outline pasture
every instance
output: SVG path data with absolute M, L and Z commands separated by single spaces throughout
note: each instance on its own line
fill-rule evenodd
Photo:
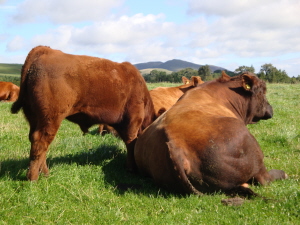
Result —
M 241 206 L 226 206 L 221 204 L 221 199 L 229 198 L 222 193 L 200 196 L 181 196 L 166 191 L 154 185 L 150 179 L 126 172 L 125 167 L 125 146 L 121 140 L 110 135 L 100 136 L 96 134 L 97 126 L 92 127 L 89 134 L 83 136 L 79 126 L 65 120 L 62 124 L 55 139 L 50 146 L 47 162 L 50 170 L 50 177 L 41 177 L 37 182 L 28 182 L 25 177 L 28 162 L 30 143 L 28 139 L 29 127 L 21 112 L 14 115 L 10 113 L 11 103 L 0 103 L 0 224 L 265 224 L 300 224 L 300 171 L 299 167 L 300 151 L 300 84 L 268 84 L 268 99 L 274 110 L 274 115 L 272 119 L 248 126 L 249 130 L 257 139 L 265 155 L 265 164 L 268 169 L 282 169 L 289 175 L 289 179 L 275 182 L 268 186 L 256 186 L 250 187 L 255 191 L 269 200 L 257 197 L 247 201 Z M 160 83 L 158 84 L 148 84 L 148 88 L 152 89 L 159 86 L 178 86 L 179 84 Z

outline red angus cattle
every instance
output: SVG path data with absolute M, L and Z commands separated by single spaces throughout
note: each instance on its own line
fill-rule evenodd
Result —
M 0 81 L 0 101 L 7 102 L 13 102 L 17 100 L 19 94 L 19 90 L 20 88 L 16 85 L 10 82 L 6 82 Z
M 182 95 L 187 91 L 203 83 L 204 83 L 199 76 L 192 76 L 190 80 L 183 76 L 181 81 L 185 84 L 179 86 L 173 87 L 158 87 L 154 89 L 150 90 L 150 95 L 154 105 L 154 109 L 155 111 L 156 117 L 160 116 L 162 113 L 166 111 L 173 106 Z
M 105 123 L 112 125 L 117 131 L 122 139 L 125 143 L 128 151 L 127 156 L 127 163 L 128 169 L 133 169 L 134 165 L 133 154 L 134 143 L 137 136 L 145 127 L 152 123 L 154 116 L 153 104 L 144 80 L 137 69 L 131 64 L 127 62 L 119 63 L 113 62 L 109 60 L 94 57 L 66 54 L 58 50 L 54 50 L 48 47 L 42 46 L 38 46 L 30 51 L 22 69 L 20 95 L 18 99 L 13 105 L 11 109 L 12 113 L 16 113 L 22 108 L 30 126 L 29 138 L 31 142 L 30 159 L 30 164 L 27 176 L 29 180 L 37 180 L 40 171 L 48 175 L 48 168 L 46 164 L 46 153 L 50 144 L 54 138 L 63 119 L 67 119 L 78 124 L 83 132 L 87 132 L 88 128 L 94 124 Z
M 192 193 L 199 194 L 205 192 L 225 191 L 223 192 L 242 191 L 253 193 L 250 189 L 242 185 L 253 180 L 263 185 L 275 179 L 286 179 L 286 174 L 280 170 L 272 170 L 267 172 L 263 162 L 263 154 L 256 139 L 251 135 L 246 126 L 247 124 L 272 117 L 273 111 L 266 98 L 266 87 L 264 82 L 251 73 L 245 73 L 231 78 L 223 72 L 222 77 L 214 81 L 207 82 L 187 92 L 176 104 L 144 130 L 136 142 L 134 155 L 138 169 L 142 174 L 152 177 L 156 183 L 178 193 Z

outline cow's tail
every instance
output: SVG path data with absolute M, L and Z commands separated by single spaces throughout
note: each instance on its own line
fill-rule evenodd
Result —
M 28 65 L 26 63 L 27 59 L 22 67 L 21 76 L 20 89 L 18 98 L 12 105 L 11 109 L 11 113 L 15 114 L 18 113 L 23 106 L 25 97 L 25 95 L 27 87 L 27 79 L 28 69 L 24 69 L 28 67 Z
M 12 105 L 11 109 L 11 113 L 15 114 L 18 113 L 23 106 L 23 104 L 25 96 L 24 97 L 25 93 L 27 76 L 27 71 L 24 72 L 25 63 L 22 68 L 21 77 L 20 89 L 18 98 L 17 99 Z
M 177 148 L 171 141 L 167 142 L 169 153 L 170 159 L 173 165 L 174 171 L 174 178 L 177 179 L 177 182 L 179 189 L 178 191 L 184 193 L 200 195 L 203 195 L 203 193 L 196 189 L 190 181 L 185 171 L 184 165 L 185 159 L 184 155 L 182 150 Z
M 26 96 L 27 83 L 28 77 L 31 71 L 30 69 L 32 64 L 40 55 L 47 54 L 48 51 L 49 53 L 50 48 L 45 46 L 37 46 L 30 51 L 27 56 L 24 64 L 22 67 L 21 73 L 20 90 L 18 99 L 14 102 L 11 108 L 11 113 L 15 114 L 19 112 L 22 107 L 23 107 Z

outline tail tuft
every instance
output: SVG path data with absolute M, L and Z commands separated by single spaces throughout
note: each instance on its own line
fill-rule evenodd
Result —
M 11 108 L 11 113 L 13 114 L 17 114 L 20 110 L 22 108 L 22 104 L 19 98 L 16 102 L 14 102 Z

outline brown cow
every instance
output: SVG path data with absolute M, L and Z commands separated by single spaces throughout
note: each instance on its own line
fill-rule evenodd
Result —
M 156 117 L 159 117 L 162 113 L 166 111 L 173 106 L 182 95 L 187 91 L 203 83 L 204 83 L 199 76 L 192 76 L 190 80 L 183 76 L 182 79 L 183 85 L 178 86 L 174 87 L 158 87 L 154 89 L 150 90 L 150 95 L 152 99 L 154 106 L 155 113 Z
M 112 125 L 117 131 L 122 139 L 125 143 L 128 151 L 127 156 L 127 166 L 130 170 L 134 169 L 134 164 L 133 153 L 135 140 L 138 134 L 154 120 L 154 113 L 153 104 L 145 82 L 138 70 L 131 64 L 127 62 L 119 63 L 113 62 L 109 60 L 94 57 L 66 54 L 58 50 L 54 50 L 48 47 L 42 46 L 38 46 L 30 51 L 27 57 L 21 73 L 21 82 L 20 95 L 18 99 L 13 105 L 11 109 L 12 113 L 16 113 L 22 108 L 30 126 L 29 138 L 31 142 L 30 159 L 30 164 L 27 176 L 29 180 L 37 180 L 40 171 L 45 174 L 49 172 L 46 162 L 46 153 L 50 144 L 54 138 L 63 119 L 67 119 L 78 124 L 83 132 L 87 132 L 88 128 L 94 124 L 105 123 Z
M 182 78 L 183 85 L 178 86 L 174 87 L 158 87 L 154 89 L 150 90 L 150 95 L 153 102 L 155 113 L 156 118 L 160 116 L 162 113 L 166 111 L 175 104 L 178 99 L 187 91 L 203 83 L 204 83 L 201 78 L 200 76 L 192 76 L 190 80 L 184 76 Z M 118 136 L 117 132 L 110 126 L 106 124 L 100 124 L 99 127 L 98 132 L 99 134 L 103 134 L 110 133 L 116 136 Z
M 20 88 L 16 85 L 10 82 L 8 82 L 0 81 L 0 101 L 7 102 L 13 102 L 17 100 L 19 93 Z
M 207 82 L 187 92 L 176 104 L 144 130 L 137 140 L 134 153 L 137 167 L 142 174 L 152 177 L 156 183 L 178 193 L 192 193 L 196 194 L 219 191 L 230 192 L 236 192 L 243 191 L 247 194 L 254 194 L 251 190 L 243 185 L 253 180 L 263 185 L 275 179 L 283 179 L 287 177 L 283 171 L 277 170 L 266 171 L 263 161 L 263 154 L 256 139 L 251 135 L 246 126 L 247 124 L 272 117 L 273 113 L 272 108 L 266 98 L 266 84 L 251 73 L 245 73 L 231 78 L 223 72 L 222 77 L 214 81 Z

